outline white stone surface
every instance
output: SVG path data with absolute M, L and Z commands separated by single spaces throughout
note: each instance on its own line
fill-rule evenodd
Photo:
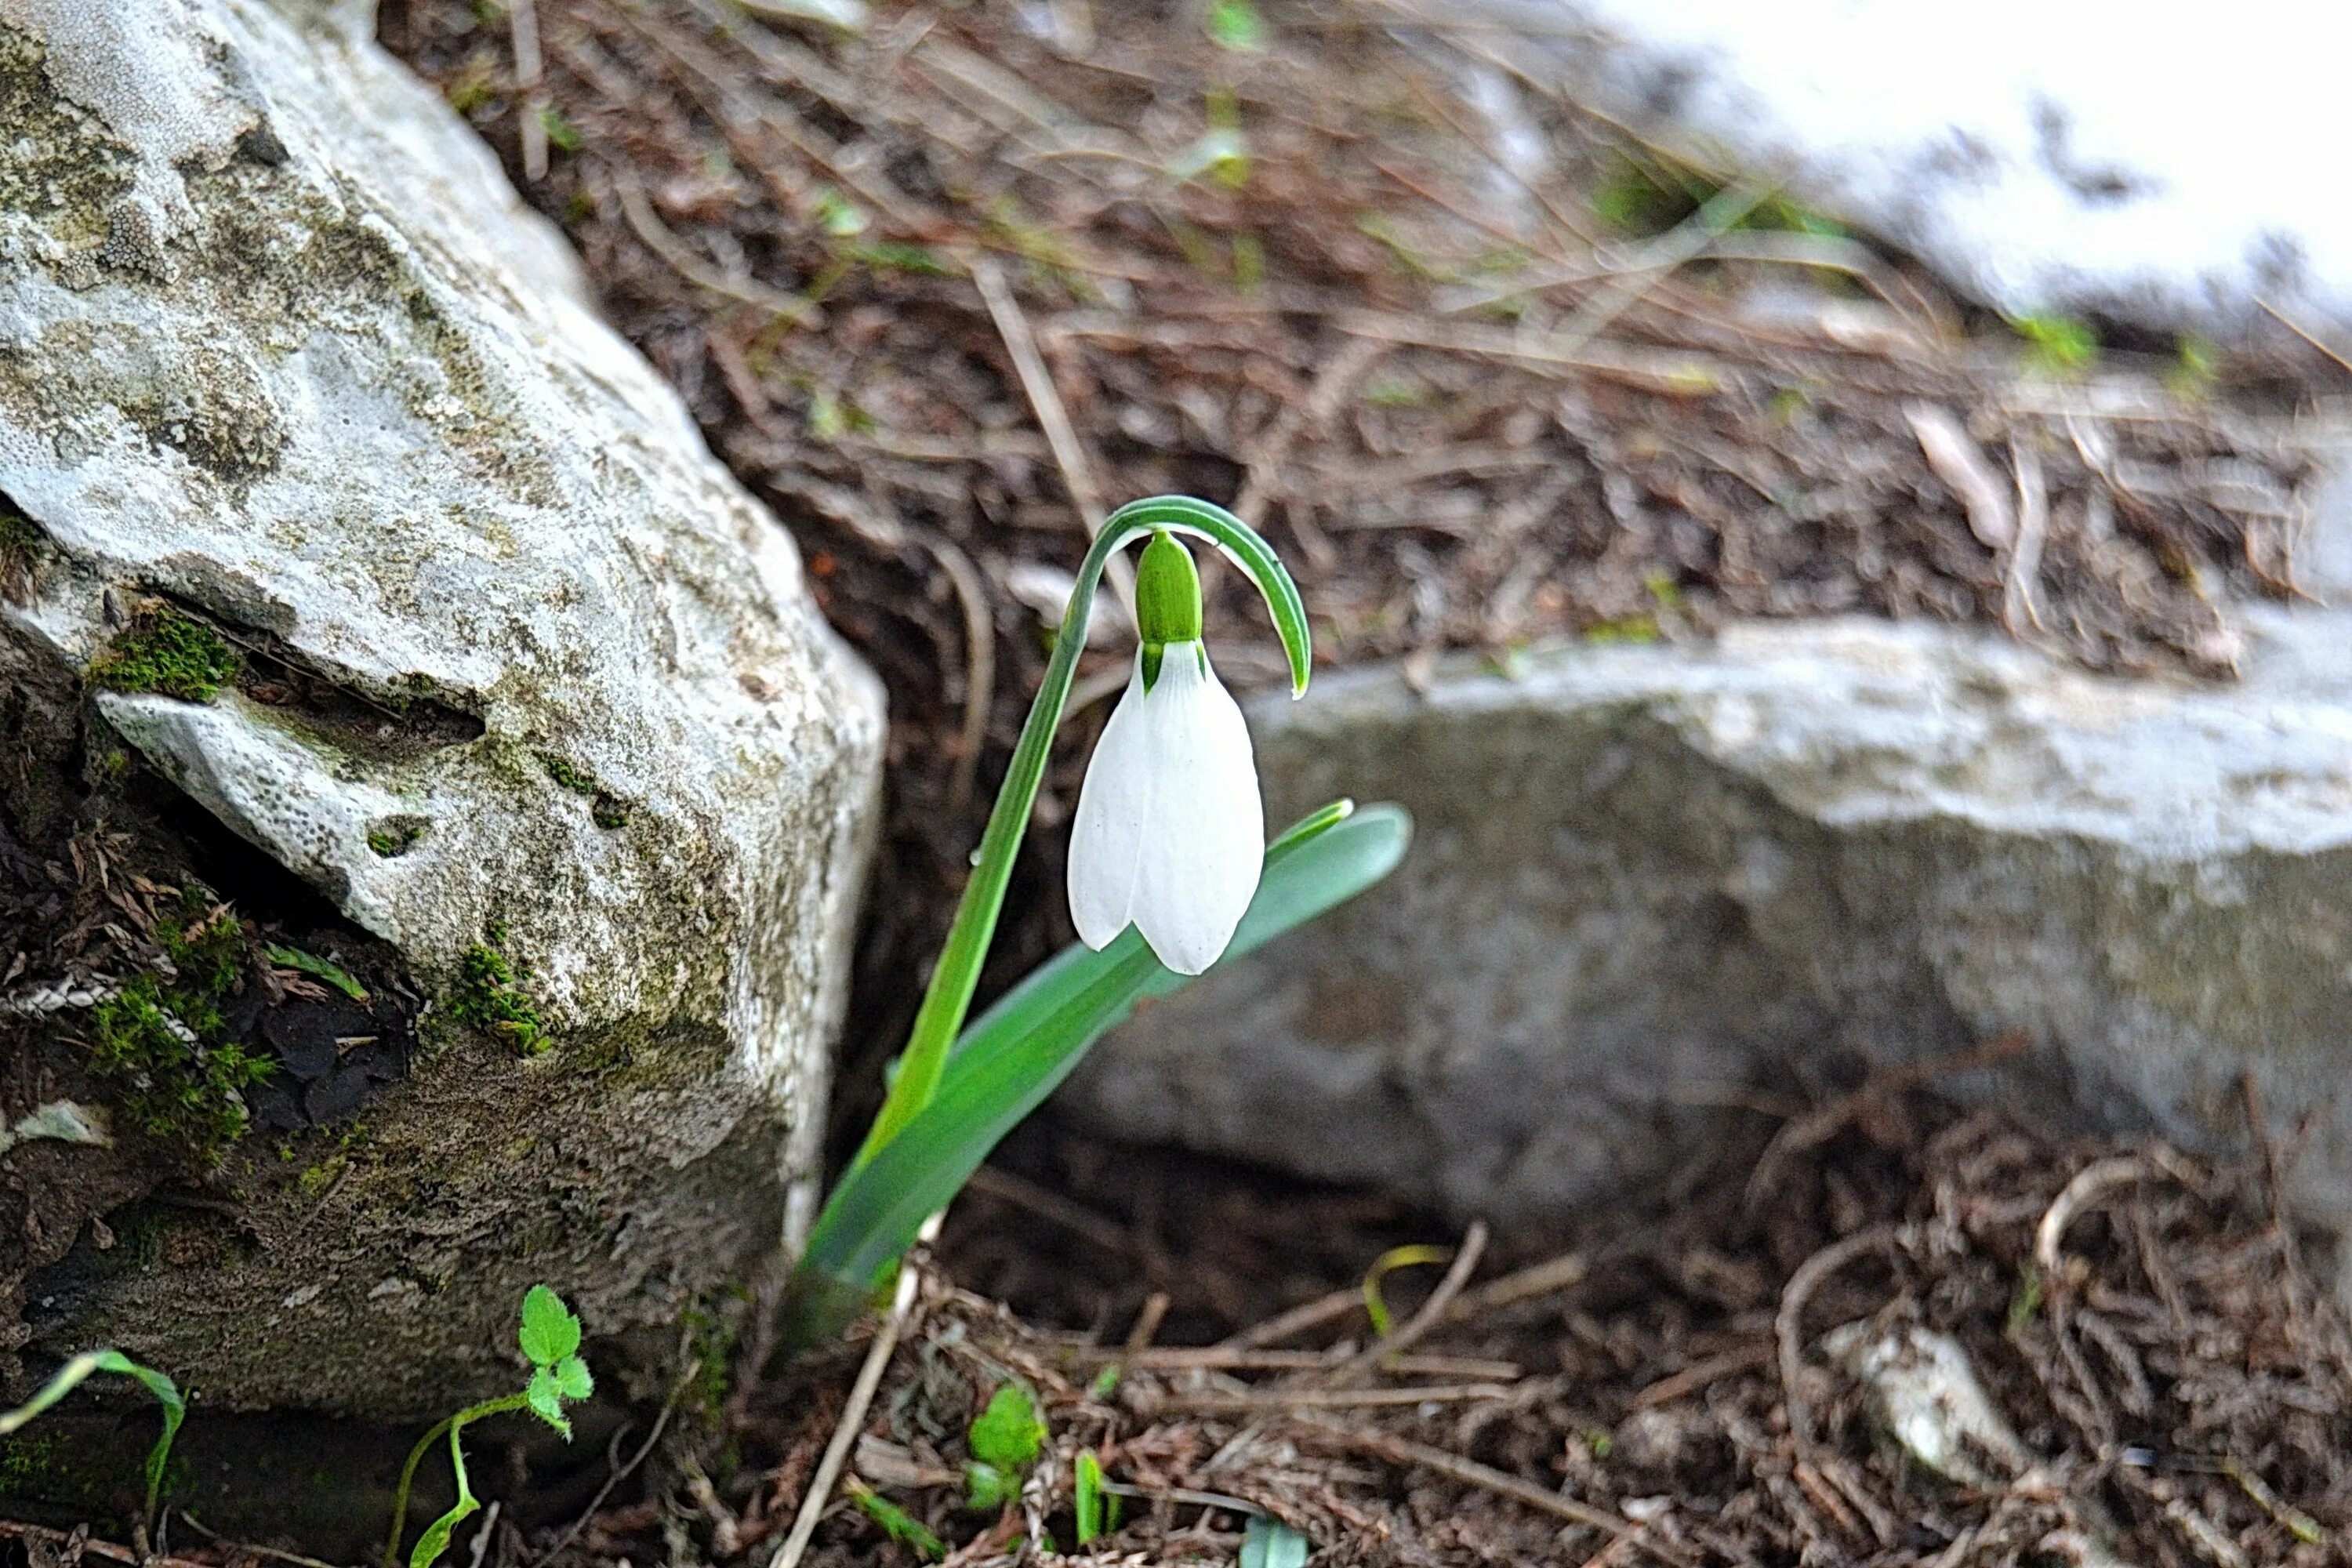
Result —
M 709 455 L 677 396 L 591 310 L 575 261 L 454 113 L 367 40 L 355 6 L 252 0 L 0 0 L 0 82 L 16 109 L 0 160 L 0 489 L 47 536 L 29 602 L 0 605 L 0 678 L 75 721 L 70 675 L 100 657 L 141 597 L 173 599 L 375 708 L 470 715 L 480 735 L 424 722 L 373 737 L 230 692 L 205 707 L 152 695 L 100 694 L 94 710 L 196 801 L 400 948 L 426 986 L 451 984 L 466 951 L 499 922 L 559 1046 L 537 1062 L 433 1052 L 370 1118 L 383 1161 L 445 1162 L 451 1192 L 480 1190 L 475 1212 L 420 1220 L 359 1178 L 306 1233 L 342 1237 L 333 1263 L 259 1213 L 254 1260 L 210 1291 L 272 1302 L 322 1283 L 307 1311 L 364 1357 L 289 1328 L 261 1354 L 232 1350 L 226 1323 L 172 1326 L 194 1283 L 163 1275 L 114 1280 L 45 1331 L 66 1336 L 91 1322 L 226 1401 L 435 1409 L 494 1364 L 495 1322 L 535 1278 L 556 1283 L 604 1332 L 672 1322 L 682 1302 L 767 1255 L 814 1176 L 831 1042 L 879 775 L 880 689 L 817 616 L 789 537 Z M 370 1297 L 425 1226 L 446 1290 Z M 369 833 L 397 819 L 423 830 L 404 854 L 372 850 Z M 573 1213 L 556 1226 L 546 1183 L 560 1147 Z M 613 826 L 550 768 L 596 781 Z
M 1338 795 L 1404 803 L 1419 824 L 1412 855 L 1384 888 L 1143 1013 L 1091 1057 L 1064 1102 L 1124 1135 L 1177 1141 L 1504 1219 L 1563 1215 L 1706 1156 L 1754 1088 L 1784 1095 L 1836 1056 L 1897 1061 L 2023 1032 L 2031 1045 L 2015 1068 L 1951 1086 L 2031 1100 L 2038 1118 L 2162 1134 L 2209 1150 L 2243 1141 L 2242 1076 L 2255 1082 L 2275 1129 L 2314 1118 L 2294 1179 L 2315 1218 L 2352 1224 L 2352 610 L 2240 606 L 2247 675 L 2237 685 L 2095 678 L 1982 629 L 1853 620 L 1739 626 L 1708 646 L 1566 648 L 1535 658 L 1520 680 L 1456 662 L 1419 695 L 1393 670 L 1368 669 L 1320 679 L 1302 703 L 1262 700 L 1249 710 L 1276 822 Z M 2306 559 L 2320 590 L 2352 522 L 2341 506 Z
M 1994 0 L 1962 7 L 1910 0 L 1420 0 L 1423 10 L 1515 24 L 1528 40 L 1502 53 L 1517 69 L 1559 70 L 1644 128 L 1723 153 L 1748 169 L 1783 173 L 1815 203 L 1912 250 L 1978 298 L 2015 312 L 2097 309 L 2147 324 L 2228 329 L 2252 321 L 2258 298 L 2335 324 L 2352 324 L 2352 211 L 2326 197 L 2341 133 L 2341 64 L 2352 55 L 2352 8 L 2302 0 L 2246 0 L 2224 10 L 2172 0 L 2134 6 L 2109 0 Z

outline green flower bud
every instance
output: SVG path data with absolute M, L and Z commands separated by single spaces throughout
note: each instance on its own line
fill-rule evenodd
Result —
M 1139 639 L 1146 647 L 1201 640 L 1202 614 L 1199 579 L 1189 552 L 1170 532 L 1157 531 L 1142 553 L 1136 582 L 1136 607 Z

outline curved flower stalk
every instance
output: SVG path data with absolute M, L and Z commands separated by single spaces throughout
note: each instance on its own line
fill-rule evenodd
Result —
M 1073 921 L 1086 945 L 1099 952 L 1133 922 L 1160 962 L 1176 973 L 1197 976 L 1223 955 L 1257 887 L 1265 844 L 1263 808 L 1249 735 L 1239 709 L 1214 675 L 1202 637 L 1198 577 L 1184 547 L 1163 531 L 1145 550 L 1136 588 L 1139 642 L 1130 682 L 1101 736 L 1082 785 L 1069 851 L 1067 884 Z
M 1102 574 L 1114 552 L 1147 533 L 1177 532 L 1202 538 L 1218 546 L 1258 587 L 1285 648 L 1295 698 L 1307 688 L 1312 644 L 1303 604 L 1286 570 L 1258 533 L 1221 507 L 1186 496 L 1160 496 L 1128 503 L 1108 517 L 1076 574 L 1052 655 L 982 838 L 973 870 L 909 1035 L 895 1080 L 856 1160 L 861 1163 L 896 1135 L 935 1094 L 950 1047 L 966 1016 L 1075 674 Z
M 1361 892 L 1394 868 L 1410 840 L 1410 820 L 1398 807 L 1338 803 L 1308 816 L 1268 847 L 1245 729 L 1207 663 L 1192 560 L 1169 534 L 1204 538 L 1226 553 L 1260 587 L 1286 651 L 1297 696 L 1307 685 L 1311 648 L 1303 607 L 1288 574 L 1260 537 L 1224 510 L 1184 497 L 1158 497 L 1124 506 L 1106 521 L 1078 574 L 1049 664 L 992 810 L 960 907 L 885 1103 L 863 1146 L 821 1210 L 782 1302 L 782 1343 L 795 1349 L 840 1334 L 874 1299 L 929 1216 L 943 1208 L 999 1140 L 1066 1077 L 1091 1045 L 1145 997 L 1169 994 L 1224 954 L 1243 952 Z M 967 1030 L 963 1023 L 1081 650 L 1097 586 L 1112 552 L 1144 534 L 1155 534 L 1138 577 L 1139 655 L 1134 677 L 1099 745 L 1082 794 L 1072 856 L 1073 912 L 1086 939 L 1031 974 Z

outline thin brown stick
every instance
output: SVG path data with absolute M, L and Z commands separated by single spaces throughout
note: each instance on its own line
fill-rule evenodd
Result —
M 2044 1280 L 2053 1284 L 2060 1279 L 2061 1249 L 2064 1234 L 2084 1209 L 2109 1193 L 2147 1179 L 2158 1173 L 2152 1163 L 2137 1155 L 2118 1155 L 2093 1162 L 2071 1178 L 2042 1215 L 2035 1232 L 2034 1259 Z
M 1508 1384 L 1466 1384 L 1363 1389 L 1301 1387 L 1265 1389 L 1238 1394 L 1209 1393 L 1175 1393 L 1151 1402 L 1156 1408 L 1209 1414 L 1261 1415 L 1294 1409 L 1336 1409 L 1410 1407 L 1424 1404 L 1487 1401 L 1510 1398 L 1517 1391 Z
M 1077 1347 L 1072 1354 L 1083 1365 L 1117 1363 L 1139 1371 L 1301 1372 L 1333 1367 L 1334 1356 L 1323 1351 L 1251 1350 L 1213 1346 L 1156 1346 L 1138 1351 L 1102 1346 Z M 1410 1353 L 1391 1358 L 1384 1369 L 1398 1375 L 1442 1377 L 1470 1381 L 1509 1381 L 1524 1374 L 1517 1363 L 1485 1358 Z
M 1445 1321 L 1464 1321 L 1499 1309 L 1570 1289 L 1582 1283 L 1589 1273 L 1589 1264 L 1581 1252 L 1569 1252 L 1512 1272 L 1463 1293 L 1447 1310 Z
M 916 1265 L 903 1262 L 891 1310 L 881 1325 L 856 1379 L 832 1436 L 805 1490 L 790 1532 L 771 1559 L 768 1568 L 796 1568 L 809 1545 L 911 1313 L 920 1276 Z
M 1703 1360 L 1645 1386 L 1635 1394 L 1629 1405 L 1637 1412 L 1667 1405 L 1702 1390 L 1725 1378 L 1773 1362 L 1776 1347 L 1769 1341 L 1760 1341 Z
M 1217 1348 L 1227 1350 L 1250 1350 L 1275 1344 L 1365 1309 L 1361 1289 L 1352 1286 L 1338 1289 L 1288 1310 L 1225 1339 Z
M 794 323 L 808 320 L 815 310 L 814 302 L 803 297 L 777 289 L 754 279 L 724 273 L 706 263 L 661 222 L 635 175 L 625 169 L 614 174 L 609 184 L 630 230 L 669 268 L 697 286 L 758 308 Z
M 1108 513 L 1094 469 L 1039 351 L 1025 314 L 992 258 L 980 255 L 970 263 L 973 280 L 1012 360 L 1024 393 L 1043 429 L 1089 539 L 1100 530 Z M 1131 619 L 1133 609 L 1133 571 L 1123 556 L 1113 556 L 1107 572 Z
M 1385 1432 L 1339 1427 L 1327 1423 L 1301 1421 L 1297 1429 L 1347 1448 L 1432 1471 L 1578 1524 L 1631 1541 L 1663 1562 L 1686 1568 L 1691 1559 L 1671 1546 L 1650 1538 L 1643 1528 L 1615 1514 L 1538 1486 L 1517 1476 L 1436 1447 Z

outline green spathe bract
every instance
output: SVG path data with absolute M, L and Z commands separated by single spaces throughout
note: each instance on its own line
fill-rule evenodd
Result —
M 1157 532 L 1142 552 L 1136 577 L 1136 621 L 1144 658 L 1144 676 L 1147 687 L 1156 679 L 1161 650 L 1171 643 L 1198 643 L 1202 638 L 1202 613 L 1199 579 L 1189 552 L 1167 531 Z

